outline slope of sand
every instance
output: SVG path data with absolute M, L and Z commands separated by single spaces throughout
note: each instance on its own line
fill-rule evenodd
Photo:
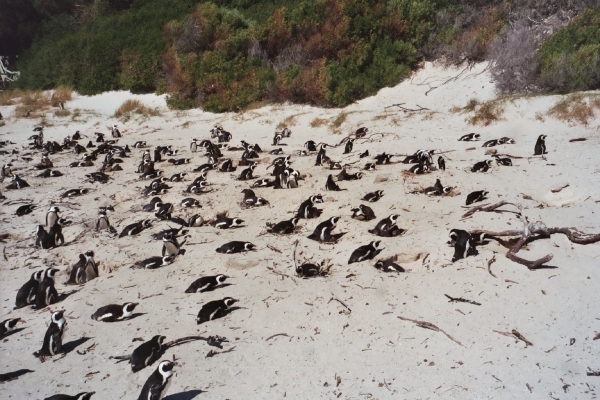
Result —
M 109 217 L 116 229 L 153 215 L 140 210 L 149 201 L 139 193 L 146 183 L 134 173 L 143 151 L 136 148 L 107 185 L 86 183 L 83 176 L 98 167 L 69 169 L 68 164 L 77 158 L 71 151 L 50 156 L 64 177 L 39 179 L 31 166 L 41 158 L 38 152 L 28 164 L 17 155 L 1 156 L 3 163 L 11 159 L 15 170 L 32 185 L 27 189 L 2 192 L 7 198 L 0 209 L 1 232 L 12 235 L 3 246 L 0 295 L 2 318 L 21 317 L 23 330 L 1 341 L 0 374 L 27 368 L 34 371 L 2 385 L 0 398 L 41 399 L 53 394 L 96 391 L 95 399 L 134 399 L 158 363 L 134 375 L 126 363 L 116 364 L 108 357 L 130 353 L 139 343 L 131 340 L 165 334 L 167 341 L 190 335 L 220 335 L 228 338 L 223 354 L 205 357 L 214 348 L 200 341 L 168 349 L 163 358 L 177 359 L 176 373 L 167 399 L 318 399 L 454 398 L 458 399 L 595 398 L 600 378 L 586 376 L 587 367 L 600 370 L 600 340 L 592 340 L 600 329 L 600 244 L 574 245 L 561 235 L 531 243 L 521 256 L 531 260 L 552 253 L 551 268 L 532 271 L 505 258 L 505 249 L 495 242 L 479 248 L 479 255 L 451 263 L 453 251 L 447 244 L 449 229 L 518 229 L 522 225 L 513 213 L 479 213 L 461 221 L 466 194 L 483 189 L 490 191 L 488 203 L 505 200 L 522 204 L 530 221 L 542 220 L 551 227 L 576 227 L 591 234 L 600 232 L 599 118 L 586 127 L 568 125 L 545 115 L 560 97 L 519 98 L 504 102 L 503 119 L 486 127 L 472 127 L 465 120 L 470 114 L 450 112 L 473 98 L 483 101 L 494 99 L 494 87 L 482 64 L 454 79 L 462 70 L 444 70 L 428 65 L 409 80 L 341 110 L 292 105 L 273 105 L 239 114 L 211 114 L 196 110 L 180 112 L 166 110 L 164 98 L 146 95 L 139 100 L 163 111 L 159 117 L 134 116 L 124 123 L 111 117 L 123 100 L 136 97 L 123 92 L 75 98 L 66 105 L 69 110 L 80 109 L 78 117 L 58 118 L 47 112 L 45 137 L 59 142 L 79 129 L 86 137 L 83 144 L 116 122 L 124 135 L 118 144 L 172 145 L 193 162 L 183 166 L 159 165 L 167 177 L 205 163 L 207 158 L 189 151 L 190 138 L 209 139 L 209 128 L 218 123 L 233 134 L 233 146 L 243 139 L 269 150 L 275 125 L 285 120 L 294 133 L 281 146 L 292 158 L 294 168 L 307 175 L 297 190 L 256 189 L 272 206 L 250 209 L 241 207 L 242 192 L 251 182 L 236 181 L 237 173 L 209 172 L 210 192 L 197 196 L 203 208 L 183 211 L 179 205 L 188 183 L 174 183 L 162 200 L 174 203 L 177 217 L 198 213 L 209 219 L 221 210 L 247 221 L 243 228 L 222 231 L 208 226 L 191 229 L 185 253 L 171 265 L 157 270 L 130 269 L 134 262 L 160 253 L 162 244 L 149 236 L 175 223 L 158 222 L 138 236 L 119 239 L 94 231 L 98 207 L 111 204 L 116 209 Z M 343 146 L 328 150 L 330 158 L 350 164 L 349 172 L 357 172 L 371 158 L 358 159 L 359 152 L 409 154 L 423 148 L 446 152 L 447 169 L 422 176 L 406 176 L 406 164 L 383 165 L 358 181 L 339 182 L 345 192 L 324 191 L 328 169 L 314 166 L 315 156 L 296 156 L 307 139 L 334 144 L 362 125 L 378 135 L 356 142 L 352 154 L 343 155 Z M 12 310 L 16 292 L 35 270 L 50 266 L 61 270 L 56 283 L 59 293 L 72 293 L 49 309 L 66 309 L 68 355 L 41 363 L 31 354 L 40 348 L 50 311 Z M 384 274 L 373 268 L 374 261 L 346 265 L 352 250 L 377 238 L 366 231 L 391 213 L 398 213 L 405 236 L 381 239 L 385 247 L 379 258 L 397 255 L 406 274 Z M 508 136 L 517 144 L 495 147 L 499 152 L 519 157 L 512 167 L 498 167 L 483 175 L 467 172 L 474 163 L 489 158 L 480 144 L 456 141 L 461 135 L 478 131 L 484 140 Z M 47 251 L 34 248 L 33 232 L 52 203 L 74 224 L 63 229 L 67 245 Z M 265 223 L 291 218 L 303 200 L 320 192 L 325 197 L 321 219 L 301 220 L 299 233 L 285 237 L 265 234 Z M 0 107 L 7 124 L 0 128 L 0 140 L 13 140 L 21 153 L 27 153 L 26 142 L 39 119 L 14 119 L 12 107 Z M 86 250 L 95 250 L 101 277 L 82 286 L 66 286 L 67 271 Z M 135 319 L 110 324 L 93 321 L 90 316 L 100 305 L 139 301 Z M 219 320 L 196 326 L 195 317 L 203 303 L 227 296 L 239 299 L 239 308 Z M 297 239 L 299 260 L 331 261 L 331 276 L 312 279 L 296 278 L 291 255 Z M 336 232 L 348 232 L 337 244 L 320 244 L 306 238 L 320 221 L 333 216 L 341 216 Z M 383 188 L 385 196 L 371 206 L 378 218 L 368 223 L 350 219 L 351 211 L 366 192 Z M 201 294 L 184 294 L 189 283 L 203 275 L 221 273 L 230 275 L 229 286 Z M 258 251 L 235 255 L 217 254 L 214 249 L 233 239 L 255 242 Z M 460 195 L 431 198 L 411 192 L 434 184 L 436 177 Z M 539 134 L 547 134 L 547 160 L 530 157 Z M 62 202 L 60 193 L 79 186 L 92 189 L 88 195 Z M 17 218 L 13 212 L 26 201 L 39 205 L 32 214 Z M 430 322 L 450 335 L 419 327 L 397 316 Z M 264 152 L 255 176 L 270 177 L 266 167 L 274 157 Z M 401 103 L 410 108 L 424 107 L 429 110 L 412 113 L 384 107 Z M 533 346 L 498 333 L 518 330 Z M 449 302 L 444 294 L 476 301 L 482 305 Z M 333 133 L 332 121 L 346 117 L 338 129 L 343 135 Z M 550 188 L 566 181 L 570 186 L 554 194 Z M 225 158 L 239 159 L 241 152 L 225 152 Z M 491 269 L 495 277 L 487 272 L 487 261 L 496 253 Z M 570 138 L 587 137 L 587 141 L 569 143 Z

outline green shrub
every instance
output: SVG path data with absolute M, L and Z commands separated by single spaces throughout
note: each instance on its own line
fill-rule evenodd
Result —
M 592 10 L 587 10 L 569 24 L 543 43 L 540 50 L 541 70 L 538 81 L 541 86 L 547 89 L 562 93 L 580 90 L 587 90 L 600 88 L 600 5 Z

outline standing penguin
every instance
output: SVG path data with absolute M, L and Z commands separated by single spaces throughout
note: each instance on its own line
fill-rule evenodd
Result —
M 17 293 L 14 310 L 15 309 L 21 308 L 34 303 L 39 287 L 39 285 L 42 280 L 43 275 L 43 271 L 40 270 L 33 273 L 28 281 L 21 287 Z
M 325 188 L 328 191 L 340 191 L 342 190 L 333 179 L 333 175 L 331 174 L 329 174 L 327 180 Z
M 173 362 L 166 360 L 162 360 L 156 370 L 152 373 L 145 383 L 137 400 L 161 400 L 164 398 L 173 378 L 173 369 L 175 364 Z
M 351 138 L 346 142 L 344 153 L 342 154 L 347 154 L 351 153 L 353 148 L 353 144 L 355 139 Z
M 238 301 L 230 297 L 225 297 L 224 299 L 211 301 L 203 305 L 197 316 L 196 320 L 197 324 L 201 324 L 218 318 L 222 316 L 225 311 L 229 309 L 232 305 Z
M 92 314 L 91 318 L 97 321 L 109 322 L 113 322 L 127 319 L 131 317 L 138 303 L 127 302 L 121 305 L 113 304 L 101 307 L 93 314 Z
M 54 311 L 51 316 L 51 322 L 45 334 L 41 350 L 33 353 L 35 357 L 54 356 L 62 351 L 62 345 L 66 324 L 66 320 L 63 315 L 64 311 Z
M 53 227 L 56 223 L 60 217 L 59 217 L 58 213 L 60 212 L 59 208 L 55 206 L 51 206 L 49 210 L 46 215 L 46 226 L 49 228 Z
M 97 278 L 99 275 L 98 268 L 95 262 L 94 257 L 94 252 L 90 250 L 84 254 L 80 254 L 78 262 L 72 267 L 69 280 L 68 279 L 67 284 L 83 284 L 90 280 Z
M 108 230 L 112 233 L 116 234 L 117 233 L 115 229 L 110 224 L 106 211 L 103 211 L 99 212 L 98 217 L 96 224 L 96 231 L 107 230 Z
M 546 146 L 545 141 L 547 135 L 540 135 L 537 140 L 535 146 L 534 151 L 534 155 L 542 155 L 547 154 Z
M 44 271 L 43 278 L 40 284 L 39 283 L 38 291 L 36 295 L 35 309 L 42 309 L 54 303 L 58 300 L 58 294 L 55 288 L 55 276 L 58 271 L 57 269 L 48 268 Z
M 53 247 L 54 247 L 54 240 L 48 233 L 44 228 L 42 225 L 38 225 L 38 226 L 36 230 L 36 240 L 35 245 L 43 249 L 49 249 Z
M 181 246 L 172 232 L 165 232 L 162 239 L 163 243 L 162 252 L 162 256 L 177 256 L 180 252 Z
M 190 151 L 193 152 L 197 152 L 198 145 L 197 144 L 197 139 L 193 138 L 190 144 Z
M 112 129 L 111 130 L 111 134 L 113 138 L 120 138 L 122 136 L 120 132 L 117 127 L 117 125 L 113 125 Z
M 445 172 L 446 167 L 444 158 L 441 156 L 439 156 L 437 162 L 438 160 L 438 166 L 440 170 L 444 170 Z

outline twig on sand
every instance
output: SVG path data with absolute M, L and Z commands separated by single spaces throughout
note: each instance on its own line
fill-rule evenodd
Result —
M 446 294 L 444 294 L 449 300 L 449 302 L 462 302 L 480 306 L 481 304 L 477 302 L 461 298 L 454 298 Z
M 494 277 L 494 278 L 498 278 L 497 277 L 491 270 L 491 264 L 495 262 L 496 259 L 495 254 L 494 254 L 492 258 L 489 261 L 488 259 L 487 265 L 488 265 L 487 269 L 490 275 Z
M 429 109 L 418 105 L 417 103 L 416 106 L 420 108 L 416 109 L 410 109 L 403 106 L 406 103 L 399 103 L 397 104 L 393 104 L 389 106 L 384 107 L 384 109 L 387 109 L 393 107 L 399 107 L 399 109 L 405 112 L 417 112 L 425 110 L 429 110 Z
M 513 335 L 517 338 L 525 343 L 529 346 L 534 346 L 532 345 L 534 344 L 529 341 L 520 333 L 515 329 L 513 329 L 512 332 Z
M 331 297 L 327 304 L 334 300 L 338 302 L 347 309 L 350 313 L 352 312 L 350 308 L 349 308 L 347 304 L 346 304 L 342 301 L 337 298 L 333 297 Z
M 221 354 L 232 352 L 236 347 L 235 345 L 234 347 L 230 348 L 230 349 L 218 352 L 213 350 L 211 350 L 207 353 L 206 358 L 212 357 L 216 355 Z
M 290 336 L 286 333 L 277 333 L 279 334 L 275 334 L 271 336 L 266 339 L 265 340 L 265 341 L 269 341 L 269 340 L 279 336 L 284 336 L 288 337 Z
M 416 324 L 419 327 L 432 330 L 437 332 L 441 332 L 451 340 L 460 345 L 464 347 L 461 342 L 460 342 L 443 330 L 435 325 L 429 322 L 416 320 L 400 316 L 397 316 L 399 319 L 412 322 Z
M 510 202 L 505 201 L 501 201 L 501 202 L 491 205 L 487 206 L 483 205 L 471 208 L 471 209 L 464 214 L 463 214 L 461 218 L 465 218 L 470 216 L 479 211 L 490 212 L 494 211 L 499 208 L 505 205 L 512 205 L 516 207 L 519 207 L 515 204 Z

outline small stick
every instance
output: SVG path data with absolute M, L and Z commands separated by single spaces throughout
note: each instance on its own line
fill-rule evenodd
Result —
M 488 270 L 489 274 L 495 278 L 497 278 L 497 277 L 491 270 L 491 264 L 496 261 L 495 253 L 492 258 L 487 262 L 488 266 Z
M 290 336 L 286 333 L 279 333 L 274 335 L 273 335 L 269 337 L 266 339 L 265 340 L 265 341 L 269 341 L 269 340 L 279 336 L 284 336 L 288 337 Z
M 480 306 L 481 304 L 477 302 L 461 298 L 454 298 L 446 294 L 444 294 L 449 300 L 449 302 L 462 302 Z
M 529 341 L 520 333 L 515 329 L 513 329 L 512 332 L 512 334 L 520 340 L 526 343 L 526 345 L 531 346 L 533 346 L 533 344 Z
M 412 322 L 414 323 L 418 326 L 422 328 L 429 329 L 434 331 L 443 333 L 446 336 L 451 340 L 460 345 L 464 347 L 460 342 L 440 328 L 433 324 L 425 321 L 420 321 L 407 318 L 401 316 L 397 316 L 399 319 Z
M 222 354 L 231 352 L 237 347 L 235 346 L 227 350 L 219 352 L 211 350 L 207 353 L 206 357 L 212 357 L 218 354 Z
M 278 249 L 273 246 L 272 246 L 268 244 L 267 243 L 267 247 L 272 250 L 276 252 L 281 254 L 282 252 Z
M 350 313 L 352 312 L 350 308 L 342 301 L 334 297 L 332 297 L 328 302 L 327 304 L 334 300 L 338 302 L 347 309 Z

